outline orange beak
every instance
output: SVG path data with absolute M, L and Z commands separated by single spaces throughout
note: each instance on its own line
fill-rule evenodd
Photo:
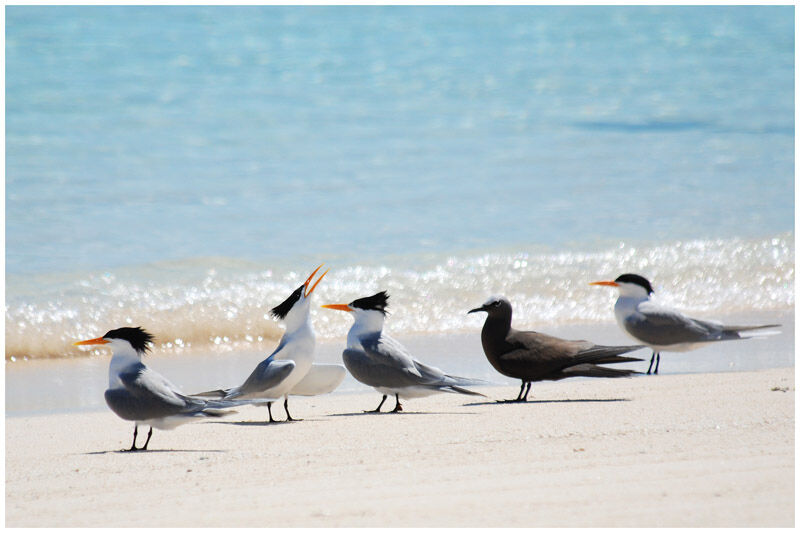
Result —
M 352 312 L 352 310 L 349 305 L 345 304 L 329 304 L 325 305 L 320 306 L 328 309 L 338 310 L 348 312 Z
M 326 270 L 319 278 L 310 289 L 308 288 L 310 283 L 314 276 L 324 264 L 319 265 L 307 279 L 304 284 L 305 288 L 305 292 L 304 297 L 307 298 L 312 294 L 316 287 L 319 283 L 330 270 Z
M 616 282 L 612 281 L 598 281 L 594 282 L 591 282 L 590 285 L 605 286 L 616 287 L 620 286 Z
M 101 337 L 97 338 L 76 342 L 72 344 L 75 346 L 86 345 L 100 345 L 109 343 L 111 342 Z

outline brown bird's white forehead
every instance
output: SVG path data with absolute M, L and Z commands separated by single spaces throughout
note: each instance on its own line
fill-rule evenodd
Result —
M 655 293 L 649 281 L 645 278 L 639 275 L 630 273 L 620 275 L 618 278 L 616 278 L 615 282 L 620 283 L 628 283 L 638 285 L 644 288 L 650 294 Z
M 149 350 L 154 337 L 149 333 L 140 327 L 123 327 L 118 329 L 110 330 L 102 338 L 109 339 L 119 339 L 128 341 L 137 352 L 144 353 Z
M 349 304 L 352 307 L 367 310 L 375 310 L 379 311 L 385 315 L 388 304 L 389 295 L 386 291 L 382 291 L 371 296 L 358 299 L 355 300 Z
M 306 285 L 302 285 L 291 293 L 289 297 L 280 304 L 272 309 L 270 311 L 273 317 L 280 319 L 284 319 L 295 304 L 302 296 Z

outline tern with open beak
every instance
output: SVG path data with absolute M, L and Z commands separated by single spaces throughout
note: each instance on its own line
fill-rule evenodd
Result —
M 214 397 L 225 399 L 274 399 L 283 396 L 287 421 L 296 420 L 289 415 L 288 400 L 289 395 L 313 396 L 330 392 L 340 385 L 346 372 L 342 365 L 314 363 L 315 336 L 310 317 L 310 299 L 315 289 L 328 271 L 324 272 L 312 286 L 311 281 L 322 266 L 321 264 L 310 276 L 279 305 L 271 310 L 271 315 L 285 323 L 286 329 L 277 347 L 271 355 L 260 363 L 242 384 L 236 387 L 198 393 L 197 396 Z M 271 401 L 267 402 L 269 414 L 269 422 L 274 422 L 271 411 Z

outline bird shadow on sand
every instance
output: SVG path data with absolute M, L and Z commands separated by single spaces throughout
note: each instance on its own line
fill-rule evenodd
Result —
M 331 414 L 326 416 L 333 417 L 350 417 L 359 416 L 382 415 L 389 416 L 394 415 L 398 416 L 421 415 L 440 415 L 473 414 L 479 414 L 477 413 L 451 412 L 442 412 L 410 411 L 394 412 L 390 411 L 386 412 L 376 412 L 370 411 L 368 412 L 340 413 Z
M 466 406 L 481 406 L 488 405 L 511 404 L 538 404 L 561 403 L 596 403 L 619 402 L 627 402 L 631 399 L 623 398 L 603 398 L 599 399 L 564 399 L 542 400 L 537 399 L 524 401 L 510 400 L 497 400 L 493 401 L 464 404 Z
M 289 423 L 305 422 L 314 421 L 313 419 L 297 419 L 289 421 L 283 420 L 271 422 L 267 421 L 207 421 L 208 424 L 221 424 L 239 426 L 257 427 L 280 426 Z
M 122 450 L 112 450 L 89 452 L 84 453 L 79 455 L 94 455 L 117 454 L 129 454 L 133 455 L 142 454 L 167 453 L 226 453 L 228 450 L 211 450 L 189 449 L 156 449 L 140 450 L 142 449 L 132 450 L 124 449 Z

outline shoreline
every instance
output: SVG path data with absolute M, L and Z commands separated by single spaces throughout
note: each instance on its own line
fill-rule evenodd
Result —
M 249 406 L 224 419 L 186 424 L 173 431 L 154 431 L 148 453 L 118 453 L 130 445 L 132 426 L 109 411 L 6 418 L 6 526 L 240 526 L 263 527 L 322 526 L 611 526 L 794 526 L 794 368 L 742 372 L 647 376 L 630 379 L 602 379 L 536 383 L 529 403 L 499 404 L 493 400 L 516 397 L 518 386 L 480 388 L 491 400 L 446 393 L 404 402 L 404 413 L 375 415 L 361 413 L 376 406 L 381 396 L 374 391 L 292 399 L 292 413 L 305 421 L 265 425 L 265 409 Z
M 6 415 L 23 416 L 52 412 L 106 411 L 103 394 L 107 384 L 109 355 L 68 359 L 56 359 L 6 362 Z M 717 317 L 725 323 L 781 323 L 780 334 L 757 339 L 716 343 L 687 353 L 664 352 L 660 369 L 663 375 L 754 370 L 762 368 L 780 368 L 794 365 L 794 315 L 792 311 L 755 312 Z M 146 358 L 146 364 L 163 375 L 186 393 L 237 385 L 277 346 L 277 340 L 262 351 L 253 350 L 210 353 L 167 353 L 156 350 Z M 427 364 L 438 367 L 451 374 L 485 380 L 494 385 L 510 385 L 516 381 L 496 372 L 485 359 L 480 342 L 481 321 L 476 321 L 476 330 L 466 333 L 397 335 L 389 322 L 386 331 L 405 345 L 414 357 Z M 588 339 L 599 344 L 634 344 L 613 321 L 604 323 L 536 324 L 524 329 L 532 329 L 568 339 Z M 315 356 L 316 362 L 340 364 L 346 329 L 339 340 L 319 339 Z M 627 363 L 616 367 L 646 371 L 651 354 L 649 350 L 643 349 L 630 354 L 644 360 L 639 363 Z M 334 394 L 362 392 L 367 388 L 348 375 Z

